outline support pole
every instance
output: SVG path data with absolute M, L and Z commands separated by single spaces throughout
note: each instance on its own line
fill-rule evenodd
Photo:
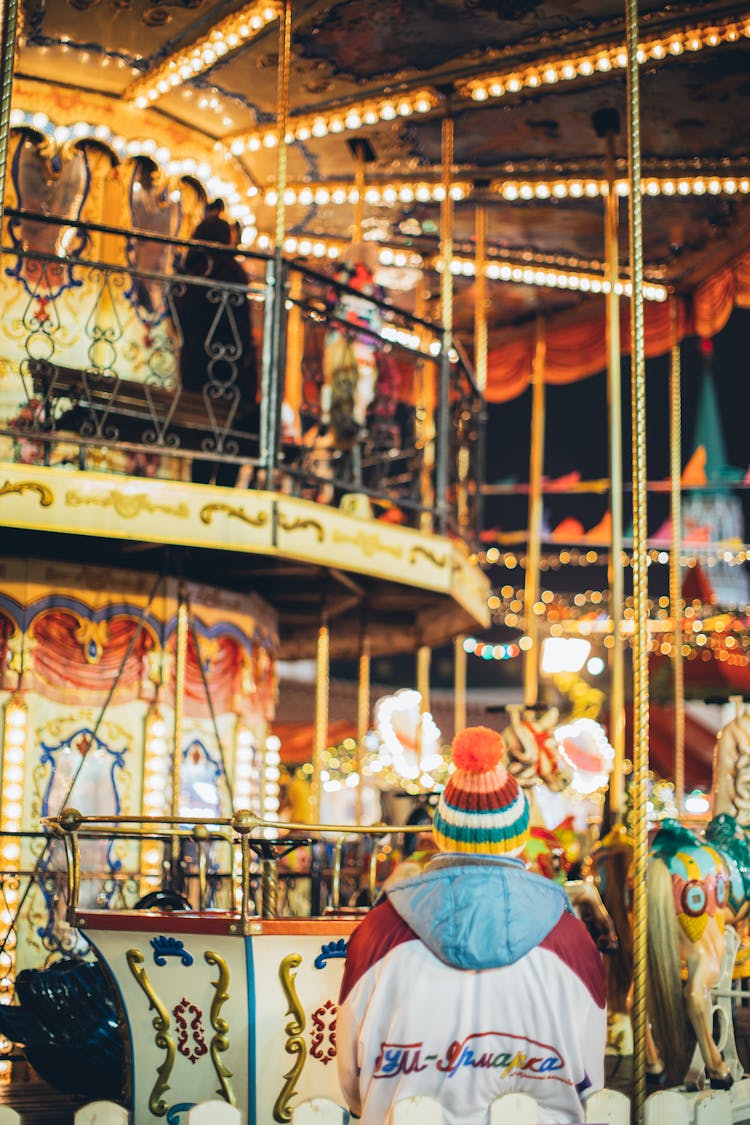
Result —
M 674 700 L 673 701 L 675 738 L 674 747 L 674 771 L 675 799 L 678 816 L 682 813 L 685 793 L 685 736 L 683 635 L 682 569 L 680 564 L 682 519 L 681 502 L 681 361 L 679 335 L 679 308 L 677 299 L 673 299 L 670 309 L 671 346 L 670 351 L 670 501 L 671 543 L 669 566 L 669 583 L 670 611 L 674 624 L 672 658 Z
M 362 824 L 362 761 L 366 749 L 365 742 L 369 727 L 370 705 L 370 676 L 371 672 L 370 643 L 366 628 L 367 622 L 363 618 L 360 635 L 358 678 L 357 723 L 357 772 L 360 780 L 355 792 L 356 800 L 355 804 L 356 818 L 358 824 Z
M 487 205 L 481 201 L 477 207 L 475 219 L 475 314 L 474 327 L 475 345 L 474 368 L 476 387 L 483 400 L 486 394 L 488 363 L 488 338 L 487 317 L 488 309 L 486 267 L 487 219 Z M 486 405 L 484 401 L 480 405 L 479 425 L 473 457 L 475 476 L 477 466 L 482 474 L 486 456 Z M 475 480 L 473 531 L 476 536 L 483 525 L 484 504 L 482 487 Z M 466 528 L 470 537 L 473 528 Z
M 19 5 L 17 0 L 6 0 L 0 8 L 0 56 L 2 63 L 2 77 L 0 89 L 0 231 L 2 226 L 7 170 L 8 149 L 15 52 Z
M 464 646 L 465 636 L 459 635 L 454 640 L 454 734 L 466 727 L 467 719 L 466 697 L 467 681 L 467 654 Z
M 608 581 L 610 592 L 610 615 L 612 623 L 612 645 L 609 654 L 610 690 L 610 738 L 614 751 L 613 769 L 610 782 L 610 806 L 615 824 L 622 823 L 624 808 L 625 710 L 625 669 L 622 627 L 624 601 L 623 536 L 622 407 L 620 337 L 620 301 L 616 290 L 619 268 L 618 237 L 618 200 L 615 188 L 615 168 L 614 131 L 611 127 L 606 134 L 606 175 L 608 186 L 605 217 L 605 242 L 608 289 L 606 300 L 607 350 L 608 356 L 608 398 L 611 536 Z
M 434 523 L 433 514 L 435 495 L 434 469 L 435 459 L 435 427 L 436 381 L 439 374 L 439 365 L 420 358 L 417 363 L 415 374 L 417 391 L 415 424 L 416 432 L 416 446 L 421 452 L 419 497 L 423 510 L 420 514 L 419 525 L 420 531 L 428 534 L 432 532 Z M 421 283 L 418 290 L 414 317 L 425 319 L 425 285 Z M 420 347 L 424 346 L 423 329 L 420 328 Z
M 356 163 L 355 168 L 355 178 L 356 200 L 354 206 L 354 216 L 352 242 L 361 243 L 363 234 L 362 227 L 364 212 L 365 175 L 365 146 L 360 141 L 355 148 Z
M 299 418 L 303 400 L 302 374 L 304 351 L 304 323 L 300 305 L 303 289 L 303 274 L 298 270 L 290 271 L 289 297 L 290 305 L 287 315 L 287 340 L 285 364 L 284 400 L 295 410 L 295 415 Z
M 184 588 L 180 585 L 178 597 L 175 669 L 174 724 L 171 807 L 171 815 L 176 818 L 180 813 L 181 767 L 182 762 L 184 719 L 184 709 L 189 629 L 189 608 Z
M 321 623 L 318 631 L 316 673 L 315 716 L 313 755 L 313 773 L 311 787 L 311 814 L 313 823 L 320 824 L 321 804 L 321 791 L 320 774 L 322 769 L 323 755 L 327 745 L 328 735 L 330 677 L 330 638 L 325 607 L 321 615 Z
M 277 82 L 277 128 L 276 193 L 273 271 L 272 278 L 267 270 L 266 301 L 272 304 L 270 351 L 264 346 L 263 373 L 264 377 L 261 400 L 261 440 L 267 476 L 266 487 L 272 488 L 278 454 L 282 390 L 282 372 L 284 368 L 285 334 L 286 276 L 282 255 L 285 235 L 286 211 L 285 197 L 287 180 L 287 134 L 289 114 L 289 76 L 290 72 L 292 0 L 284 0 L 280 19 Z M 267 317 L 263 335 L 269 326 Z
M 447 510 L 449 435 L 449 403 L 450 371 L 453 329 L 453 294 L 452 271 L 453 247 L 453 201 L 451 193 L 453 173 L 454 145 L 454 127 L 450 94 L 447 93 L 441 133 L 441 151 L 443 196 L 440 215 L 441 299 L 441 324 L 443 332 L 439 372 L 439 385 L 437 407 L 437 438 L 435 460 L 435 507 L 439 533 L 445 533 Z
M 487 219 L 487 205 L 483 202 L 477 205 L 475 216 L 475 294 L 474 327 L 475 352 L 474 365 L 477 388 L 483 396 L 486 391 L 488 363 L 487 296 L 486 261 Z
M 626 0 L 628 133 L 629 163 L 629 229 L 631 279 L 632 482 L 634 536 L 633 555 L 633 588 L 634 610 L 633 659 L 634 678 L 633 695 L 633 830 L 634 852 L 633 895 L 633 940 L 634 975 L 632 1015 L 634 1044 L 633 1103 L 635 1125 L 642 1125 L 644 1117 L 647 1016 L 646 995 L 647 908 L 646 887 L 648 841 L 646 812 L 649 757 L 648 747 L 649 727 L 647 541 L 646 389 L 644 308 L 643 303 L 643 259 L 638 42 L 638 0 Z
M 278 45 L 277 96 L 277 136 L 275 230 L 275 251 L 281 253 L 285 236 L 286 208 L 285 197 L 287 182 L 287 164 L 288 148 L 286 139 L 289 119 L 289 85 L 291 46 L 292 0 L 284 0 L 280 19 Z
M 530 470 L 528 518 L 528 541 L 524 599 L 525 631 L 531 643 L 525 652 L 524 671 L 524 702 L 527 707 L 537 703 L 539 686 L 538 681 L 539 667 L 538 618 L 533 609 L 539 597 L 539 576 L 543 506 L 542 485 L 544 450 L 545 410 L 545 380 L 546 337 L 544 321 L 540 316 L 537 320 L 532 376 L 532 404 Z
M 423 713 L 430 711 L 430 670 L 432 650 L 429 645 L 421 644 L 417 651 L 417 690 L 421 695 L 420 711 Z

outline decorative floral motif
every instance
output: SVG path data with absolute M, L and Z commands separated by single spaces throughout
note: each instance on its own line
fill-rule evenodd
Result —
M 338 958 L 345 958 L 347 949 L 347 943 L 345 937 L 326 943 L 321 946 L 321 951 L 315 959 L 314 963 L 314 967 L 319 970 L 324 968 L 329 959 Z
M 184 966 L 188 967 L 193 964 L 193 957 L 184 947 L 183 941 L 172 936 L 160 935 L 151 939 L 150 943 L 154 952 L 154 961 L 156 965 L 162 967 L 166 965 L 166 957 L 178 957 Z
M 326 1065 L 336 1057 L 336 1028 L 337 1006 L 333 1001 L 328 1000 L 312 1014 L 311 1039 L 310 1055 Z
M 208 1052 L 202 1020 L 202 1011 L 184 997 L 173 1009 L 173 1014 L 178 1037 L 177 1050 L 193 1064 L 202 1056 Z

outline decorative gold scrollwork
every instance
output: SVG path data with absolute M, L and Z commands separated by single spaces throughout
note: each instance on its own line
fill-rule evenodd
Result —
M 277 519 L 278 525 L 283 531 L 290 532 L 311 528 L 315 530 L 317 540 L 321 543 L 325 541 L 325 532 L 323 526 L 319 521 L 311 519 L 296 519 L 292 520 L 285 518 L 280 512 Z
M 287 1014 L 293 1017 L 286 1025 L 285 1030 L 287 1038 L 285 1049 L 288 1054 L 298 1056 L 291 1068 L 284 1076 L 284 1085 L 274 1104 L 273 1117 L 275 1121 L 282 1123 L 291 1122 L 291 1109 L 289 1104 L 296 1091 L 295 1087 L 306 1060 L 307 1048 L 302 1034 L 305 1027 L 305 1015 L 296 993 L 294 970 L 301 964 L 302 958 L 300 954 L 290 954 L 282 960 L 279 969 L 279 977 L 288 1003 Z
M 126 959 L 132 974 L 149 1001 L 149 1009 L 155 1010 L 156 1014 L 152 1022 L 156 1035 L 154 1041 L 157 1048 L 166 1052 L 163 1062 L 157 1069 L 157 1077 L 150 1094 L 148 1103 L 150 1112 L 157 1117 L 165 1116 L 169 1108 L 162 1096 L 169 1088 L 169 1081 L 175 1058 L 175 1042 L 169 1033 L 170 1027 L 169 1013 L 158 997 L 148 977 L 147 970 L 143 967 L 144 957 L 138 949 L 131 949 L 126 952 Z
M 337 529 L 333 533 L 333 542 L 349 544 L 358 548 L 369 558 L 377 553 L 386 553 L 398 559 L 402 558 L 403 552 L 402 547 L 397 544 L 389 543 L 383 540 L 379 535 L 360 531 L 355 534 L 347 534 Z
M 439 556 L 424 547 L 419 545 L 416 545 L 410 549 L 409 560 L 411 564 L 416 563 L 418 555 L 422 555 L 437 567 L 443 569 L 446 565 L 447 560 L 446 556 Z
M 261 527 L 268 522 L 268 512 L 262 511 L 255 515 L 250 515 L 241 507 L 234 507 L 225 503 L 212 503 L 203 506 L 200 511 L 199 516 L 202 523 L 209 525 L 212 521 L 214 513 L 223 512 L 230 518 L 236 518 L 254 527 Z
M 38 482 L 30 481 L 22 481 L 14 483 L 7 480 L 4 484 L 0 485 L 0 497 L 7 495 L 16 494 L 22 495 L 27 491 L 35 492 L 39 498 L 40 507 L 47 507 L 51 506 L 54 500 L 54 492 L 48 487 Z
M 232 1073 L 224 1064 L 219 1056 L 229 1048 L 229 1024 L 221 1015 L 221 1010 L 228 997 L 229 971 L 226 962 L 215 952 L 208 950 L 204 953 L 204 960 L 210 965 L 216 965 L 219 971 L 219 977 L 211 983 L 214 991 L 210 1014 L 210 1022 L 214 1033 L 210 1045 L 210 1055 L 220 1083 L 220 1089 L 215 1091 L 233 1106 L 237 1105 L 236 1096 L 230 1080 Z
M 191 512 L 186 502 L 175 505 L 155 504 L 146 493 L 134 494 L 126 493 L 113 489 L 98 496 L 80 493 L 70 488 L 66 494 L 65 499 L 66 506 L 77 508 L 87 505 L 113 509 L 120 518 L 132 519 L 145 514 L 164 514 L 187 520 Z

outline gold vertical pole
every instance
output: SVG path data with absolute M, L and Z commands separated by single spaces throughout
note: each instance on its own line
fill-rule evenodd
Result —
M 189 625 L 189 612 L 187 599 L 184 589 L 181 584 L 178 595 L 175 670 L 174 725 L 171 808 L 171 814 L 174 818 L 180 815 L 180 799 L 184 720 L 184 711 Z
M 298 415 L 302 404 L 302 362 L 304 355 L 304 326 L 299 303 L 302 296 L 302 274 L 297 270 L 291 270 L 289 277 L 289 300 L 291 306 L 287 315 L 286 358 L 286 370 L 284 380 L 284 399 Z
M 467 717 L 466 700 L 467 678 L 467 654 L 464 646 L 465 636 L 459 635 L 454 640 L 454 734 L 466 727 Z
M 322 769 L 323 755 L 328 742 L 330 655 L 330 639 L 327 615 L 324 610 L 318 632 L 316 670 L 315 717 L 313 755 L 313 773 L 311 787 L 311 812 L 313 823 L 320 823 L 321 795 L 320 773 Z
M 681 365 L 679 334 L 679 310 L 677 299 L 672 300 L 670 310 L 671 347 L 670 352 L 670 502 L 671 544 L 669 567 L 669 584 L 670 610 L 674 625 L 672 659 L 674 700 L 674 769 L 675 799 L 679 816 L 683 810 L 685 787 L 685 738 L 683 638 L 683 612 L 680 563 L 682 518 L 681 507 Z
M 528 515 L 528 541 L 524 599 L 525 631 L 531 642 L 525 654 L 524 671 L 524 701 L 527 706 L 536 705 L 538 694 L 539 649 L 538 640 L 539 632 L 537 616 L 533 610 L 539 595 L 539 571 L 541 552 L 542 508 L 543 510 L 542 481 L 544 450 L 545 406 L 545 387 L 544 383 L 546 348 L 546 336 L 543 318 L 537 317 L 532 376 L 532 399 L 530 477 Z
M 432 651 L 430 645 L 419 645 L 417 652 L 417 689 L 421 697 L 420 710 L 422 714 L 430 710 L 430 673 L 431 657 Z
M 2 226 L 7 171 L 8 149 L 15 52 L 19 9 L 18 0 L 6 0 L 0 7 L 0 60 L 2 64 L 2 76 L 0 90 L 0 230 Z
M 285 197 L 287 182 L 287 134 L 289 115 L 289 87 L 292 10 L 291 0 L 284 0 L 279 29 L 279 55 L 277 77 L 277 149 L 276 172 L 275 247 L 278 252 L 282 249 L 285 235 L 286 208 Z
M 624 804 L 625 713 L 625 669 L 622 627 L 624 598 L 623 537 L 622 418 L 620 335 L 620 302 L 616 290 L 619 268 L 618 239 L 618 200 L 615 187 L 614 133 L 610 130 L 606 135 L 606 175 L 608 187 L 605 215 L 605 245 L 608 288 L 606 299 L 607 350 L 608 358 L 608 392 L 611 536 L 608 581 L 610 592 L 610 615 L 612 623 L 612 647 L 609 654 L 610 688 L 610 738 L 614 751 L 614 761 L 610 784 L 610 804 L 615 824 L 622 823 Z
M 416 424 L 416 446 L 424 452 L 421 460 L 419 497 L 424 509 L 420 516 L 420 530 L 429 534 L 433 529 L 432 509 L 434 502 L 434 492 L 432 474 L 434 467 L 435 445 L 435 391 L 437 366 L 420 359 L 417 367 Z M 424 284 L 419 285 L 414 316 L 422 320 L 425 315 L 425 291 Z
M 360 780 L 356 790 L 355 810 L 358 825 L 362 820 L 362 775 L 361 768 L 362 760 L 365 749 L 365 740 L 369 727 L 370 705 L 370 679 L 371 667 L 369 638 L 366 631 L 366 622 L 363 620 L 360 638 L 358 679 L 357 726 L 357 771 Z
M 454 147 L 454 124 L 452 115 L 451 96 L 448 92 L 445 98 L 445 111 L 442 122 L 441 141 L 442 181 L 443 195 L 440 214 L 441 262 L 441 304 L 442 348 L 439 361 L 437 390 L 436 437 L 434 464 L 435 509 L 439 533 L 445 533 L 449 499 L 449 491 L 460 465 L 449 465 L 450 431 L 450 395 L 451 357 L 453 349 L 453 290 L 452 271 L 453 247 L 453 205 L 452 190 Z
M 356 147 L 355 181 L 356 199 L 354 206 L 353 242 L 358 243 L 362 241 L 362 227 L 364 211 L 365 176 L 365 149 L 363 143 L 358 143 Z
M 646 896 L 647 856 L 648 848 L 646 811 L 647 795 L 649 719 L 648 650 L 647 521 L 646 406 L 645 333 L 643 298 L 643 261 L 638 40 L 638 0 L 626 0 L 628 127 L 629 161 L 629 213 L 630 259 L 632 285 L 631 312 L 632 448 L 633 508 L 634 526 L 633 564 L 634 618 L 633 651 L 634 684 L 633 689 L 633 742 L 634 752 L 633 803 L 634 873 L 633 878 L 634 978 L 632 1015 L 634 1043 L 633 1101 L 635 1125 L 641 1125 L 644 1116 L 647 1015 L 646 996 L 647 903 Z
M 450 348 L 452 341 L 453 317 L 453 287 L 451 270 L 453 254 L 453 201 L 451 193 L 453 170 L 454 148 L 454 124 L 449 100 L 442 120 L 441 141 L 442 181 L 443 195 L 440 214 L 440 253 L 442 266 L 440 291 L 441 295 L 441 323 L 446 336 L 445 347 Z
M 474 324 L 475 356 L 475 377 L 478 391 L 484 396 L 486 390 L 488 358 L 486 253 L 487 227 L 487 208 L 483 202 L 476 207 L 475 220 L 475 301 Z

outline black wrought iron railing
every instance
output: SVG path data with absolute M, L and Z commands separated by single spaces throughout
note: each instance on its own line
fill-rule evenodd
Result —
M 4 375 L 0 406 L 0 455 L 5 459 L 189 479 L 219 485 L 281 488 L 323 503 L 337 504 L 346 492 L 367 494 L 377 515 L 390 508 L 400 521 L 474 539 L 478 525 L 482 466 L 483 402 L 464 357 L 446 347 L 442 329 L 374 293 L 341 284 L 328 274 L 288 260 L 213 244 L 179 241 L 166 237 L 9 209 L 0 254 L 0 294 L 3 309 L 0 354 Z

